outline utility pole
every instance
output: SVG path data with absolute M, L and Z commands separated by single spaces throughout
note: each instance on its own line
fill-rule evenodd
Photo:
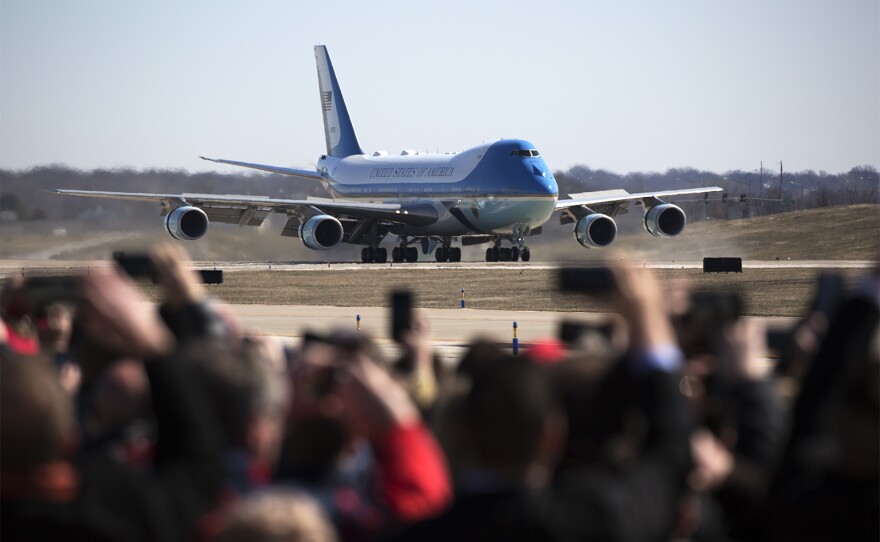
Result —
M 783 164 L 781 160 L 779 163 L 780 167 L 779 188 L 779 202 L 780 206 L 779 208 L 779 212 L 784 212 L 783 205 Z
M 760 213 L 763 217 L 764 213 L 764 194 L 763 171 L 763 163 L 761 160 L 760 165 L 760 172 L 759 176 L 760 184 L 760 202 L 761 200 L 760 209 Z

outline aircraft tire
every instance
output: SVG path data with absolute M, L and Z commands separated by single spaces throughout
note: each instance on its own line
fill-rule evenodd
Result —
M 443 246 L 436 248 L 435 253 L 435 258 L 437 262 L 445 262 L 449 259 L 448 257 L 447 250 Z
M 387 248 L 376 248 L 374 256 L 374 262 L 379 263 L 386 263 L 388 258 L 388 253 Z
M 510 249 L 510 260 L 514 262 L 518 261 L 520 256 L 520 252 L 519 247 L 515 246 Z
M 414 247 L 408 247 L 406 250 L 406 261 L 410 263 L 415 263 L 418 259 L 418 250 Z
M 450 256 L 449 260 L 453 262 L 460 262 L 461 260 L 461 248 L 457 247 L 453 247 L 455 248 L 450 248 Z
M 511 249 L 509 248 L 502 248 L 499 250 L 499 254 L 498 261 L 502 261 L 506 262 L 511 261 Z
M 520 258 L 521 257 L 522 262 L 528 262 L 530 259 L 530 249 L 526 246 L 524 246 L 521 252 Z

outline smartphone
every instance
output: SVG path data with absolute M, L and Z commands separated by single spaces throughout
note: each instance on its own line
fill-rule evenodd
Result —
M 558 334 L 559 340 L 568 345 L 576 345 L 585 335 L 597 334 L 606 339 L 610 339 L 613 331 L 611 323 L 597 323 L 579 322 L 567 320 L 563 320 L 559 325 Z
M 612 271 L 606 267 L 599 267 L 577 268 L 561 268 L 559 274 L 559 287 L 561 291 L 570 291 L 583 293 L 591 295 L 604 295 L 611 294 L 617 291 L 617 286 Z
M 153 277 L 155 272 L 153 262 L 149 255 L 145 253 L 126 254 L 122 252 L 113 252 L 113 260 L 132 278 Z
M 823 313 L 831 321 L 839 306 L 844 293 L 844 281 L 842 276 L 836 273 L 822 273 L 817 280 L 816 293 L 811 307 L 811 311 Z
M 743 311 L 743 303 L 741 298 L 736 292 L 716 291 L 698 291 L 693 294 L 691 300 L 691 310 L 684 316 L 688 322 L 699 324 L 708 329 L 718 329 L 739 319 Z
M 392 294 L 391 327 L 391 337 L 397 342 L 401 342 L 405 333 L 412 328 L 412 313 L 413 301 L 411 292 L 407 291 L 397 291 Z
M 766 332 L 766 343 L 768 350 L 779 355 L 786 354 L 793 343 L 793 334 L 791 329 L 772 329 L 768 328 Z

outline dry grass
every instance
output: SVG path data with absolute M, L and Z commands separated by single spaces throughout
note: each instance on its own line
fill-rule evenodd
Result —
M 234 304 L 280 304 L 350 306 L 355 307 L 386 306 L 391 292 L 397 289 L 408 289 L 414 292 L 420 306 L 432 308 L 455 308 L 459 305 L 461 288 L 465 288 L 467 307 L 477 309 L 552 311 L 595 311 L 605 309 L 600 300 L 559 292 L 556 287 L 556 271 L 543 269 L 506 270 L 488 268 L 482 269 L 449 269 L 427 270 L 411 269 L 298 271 L 244 271 L 225 274 L 223 285 L 210 287 L 210 292 L 216 297 Z M 761 316 L 798 316 L 804 314 L 812 297 L 816 277 L 822 269 L 748 269 L 742 274 L 706 274 L 696 269 L 656 270 L 666 285 L 682 280 L 689 281 L 696 290 L 725 290 L 738 292 L 744 299 L 746 314 Z M 864 270 L 846 269 L 841 271 L 851 284 Z M 144 291 L 154 299 L 159 295 L 156 287 L 143 282 Z

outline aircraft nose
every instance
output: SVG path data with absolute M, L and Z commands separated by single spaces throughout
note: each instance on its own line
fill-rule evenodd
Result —
M 547 168 L 537 164 L 532 164 L 531 167 L 538 194 L 557 195 L 558 193 L 558 187 L 554 177 Z

